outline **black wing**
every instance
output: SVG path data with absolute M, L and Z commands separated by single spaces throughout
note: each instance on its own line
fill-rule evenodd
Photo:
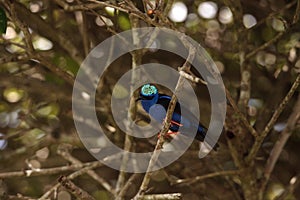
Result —
M 157 104 L 158 104 L 162 105 L 165 109 L 167 111 L 169 104 L 171 100 L 171 97 L 167 95 L 159 94 L 159 96 Z M 181 110 L 180 105 L 177 101 L 174 112 L 180 114 L 181 114 Z

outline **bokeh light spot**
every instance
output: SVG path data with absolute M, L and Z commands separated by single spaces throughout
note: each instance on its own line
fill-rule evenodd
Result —
M 177 2 L 173 4 L 171 9 L 169 13 L 169 18 L 174 22 L 181 22 L 185 21 L 186 17 L 187 19 L 188 10 L 185 4 L 181 2 Z
M 230 8 L 226 7 L 222 7 L 220 10 L 219 15 L 219 21 L 224 24 L 227 24 L 232 22 L 233 16 L 232 12 L 231 12 Z
M 35 41 L 33 43 L 35 49 L 44 50 L 44 51 L 52 49 L 53 45 L 52 42 L 45 38 L 41 37 L 40 37 Z
M 257 21 L 255 17 L 253 15 L 249 14 L 245 14 L 243 17 L 243 23 L 245 27 L 249 29 L 250 28 L 251 28 L 256 25 Z
M 209 1 L 205 1 L 207 2 L 200 3 L 198 8 L 198 12 L 200 16 L 206 19 L 211 19 L 215 17 L 218 9 L 218 7 L 216 3 Z

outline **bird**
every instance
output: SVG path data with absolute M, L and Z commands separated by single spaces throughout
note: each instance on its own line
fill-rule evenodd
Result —
M 194 137 L 190 130 L 198 130 L 194 138 L 198 141 L 203 142 L 206 136 L 207 128 L 197 120 L 197 118 L 188 110 L 184 107 L 180 105 L 177 101 L 175 107 L 172 117 L 169 129 L 169 132 L 165 135 L 169 136 L 173 134 L 177 134 L 179 133 L 185 136 L 190 137 Z M 159 123 L 163 123 L 164 119 L 165 119 L 167 110 L 172 97 L 165 94 L 159 93 L 157 87 L 152 84 L 144 84 L 141 88 L 140 92 L 139 97 L 136 101 L 140 101 L 143 108 L 147 113 Z M 210 138 L 206 138 L 206 140 L 211 147 L 216 150 L 218 146 L 218 143 L 212 147 L 213 142 Z M 187 116 L 181 116 L 181 109 L 183 109 Z M 178 131 L 180 127 L 180 133 Z

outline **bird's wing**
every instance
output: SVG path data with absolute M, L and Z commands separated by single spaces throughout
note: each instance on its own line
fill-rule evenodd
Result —
M 197 126 L 199 125 L 205 128 L 197 119 L 193 113 L 188 109 L 183 106 L 181 106 L 177 101 L 176 104 L 173 115 L 172 120 L 173 120 L 178 123 L 182 123 L 187 127 L 182 127 L 185 128 L 190 128 L 189 122 L 192 126 L 193 123 L 196 127 Z M 159 94 L 159 98 L 157 104 L 159 104 L 163 106 L 166 110 L 167 111 L 169 104 L 171 100 L 171 97 L 167 95 Z M 184 119 L 181 119 L 181 110 L 183 110 L 186 115 L 185 117 L 184 115 Z
M 169 104 L 171 100 L 171 97 L 167 95 L 159 94 L 159 97 L 157 103 L 158 104 L 162 105 L 165 109 L 167 111 Z M 178 113 L 179 115 L 181 114 L 181 110 L 180 105 L 177 101 L 175 108 L 174 113 Z
M 209 136 L 206 136 L 207 130 L 207 128 L 199 122 L 199 121 L 192 112 L 188 109 L 181 105 L 177 102 L 175 108 L 172 118 L 172 120 L 179 124 L 176 124 L 172 123 L 170 129 L 175 132 L 179 129 L 180 125 L 181 127 L 181 132 L 183 135 L 190 136 L 190 132 L 191 128 L 195 128 L 197 129 L 197 133 L 195 137 L 195 139 L 199 140 L 200 141 L 204 141 L 204 138 L 207 137 L 206 140 L 207 141 L 209 145 L 211 145 L 215 143 L 212 138 L 208 135 Z M 167 111 L 169 104 L 171 100 L 171 97 L 167 95 L 159 94 L 159 98 L 157 104 L 158 104 L 162 105 L 165 109 Z M 185 116 L 181 116 L 181 110 L 184 110 Z M 215 147 L 219 146 L 216 143 Z

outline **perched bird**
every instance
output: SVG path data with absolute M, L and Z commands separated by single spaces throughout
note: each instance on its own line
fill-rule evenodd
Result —
M 182 106 L 177 102 L 172 116 L 171 123 L 169 128 L 170 132 L 166 135 L 177 134 L 180 126 L 180 133 L 188 137 L 191 137 L 191 130 L 197 130 L 195 137 L 196 140 L 203 142 L 207 132 L 207 128 L 200 123 L 199 123 L 197 119 L 192 113 Z M 162 123 L 166 116 L 166 112 L 168 108 L 171 98 L 170 96 L 164 94 L 160 94 L 155 86 L 150 84 L 146 84 L 141 87 L 140 95 L 137 101 L 140 101 L 143 108 L 148 114 L 158 122 Z M 181 116 L 181 109 L 185 109 L 184 113 L 187 113 L 187 116 Z M 208 137 L 208 142 L 210 146 L 214 143 Z M 218 145 L 216 144 L 214 148 L 215 150 Z

